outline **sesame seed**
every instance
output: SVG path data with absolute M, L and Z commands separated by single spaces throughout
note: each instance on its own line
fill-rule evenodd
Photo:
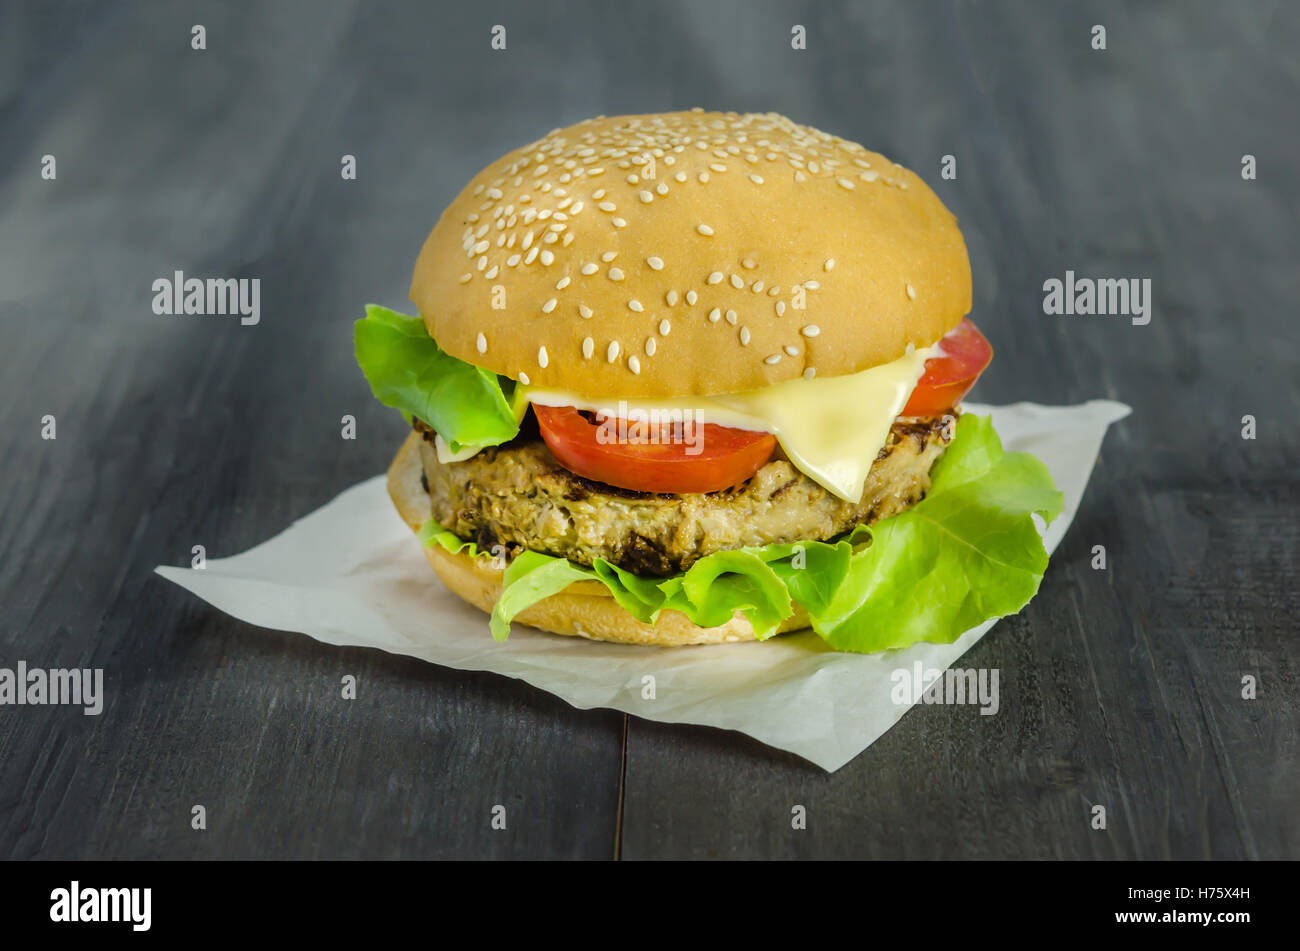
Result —
M 662 183 L 657 184 L 655 190 L 658 195 L 662 196 L 667 195 L 669 190 L 667 184 L 660 182 Z
M 606 352 L 607 362 L 612 363 L 617 359 L 620 348 L 617 341 L 611 341 Z
M 671 307 L 677 304 L 679 297 L 678 292 L 674 289 L 668 291 L 665 298 L 668 305 Z
M 848 190 L 853 190 L 855 186 L 853 182 L 844 178 L 838 178 L 837 181 L 840 186 Z
M 648 204 L 654 200 L 654 195 L 648 190 L 643 190 L 639 193 L 639 197 L 642 202 Z
M 659 322 L 659 333 L 664 336 L 666 336 L 670 333 L 671 327 L 670 322 L 666 317 Z
M 656 256 L 652 256 L 646 259 L 648 264 L 653 269 L 657 271 L 663 269 L 664 263 L 662 259 Z
M 725 314 L 725 318 L 728 323 L 734 326 L 737 322 L 738 318 L 736 311 L 732 310 L 727 310 Z
M 757 262 L 751 257 L 746 257 L 741 262 L 743 267 L 747 269 L 753 269 L 757 267 Z
M 759 175 L 755 174 L 750 174 L 749 178 L 753 183 L 761 186 L 764 182 L 763 178 Z
M 834 268 L 835 262 L 835 258 L 828 258 L 824 263 L 824 270 L 828 272 Z
M 706 224 L 700 223 L 702 224 L 697 225 L 697 230 L 699 234 L 706 236 L 711 236 L 714 234 L 714 230 Z
M 698 299 L 698 294 L 693 290 L 689 290 L 686 295 L 686 300 L 689 305 L 695 305 Z
M 510 267 L 514 267 L 519 264 L 522 256 L 516 253 L 510 256 L 506 263 Z
M 816 376 L 816 371 L 814 367 L 807 367 L 803 373 L 803 380 L 811 380 Z
M 725 173 L 727 170 L 727 165 L 720 163 L 713 163 L 708 167 L 713 171 L 719 173 Z
M 641 368 L 639 358 L 635 355 L 633 355 L 628 358 L 627 365 L 634 375 L 639 375 Z
M 494 265 L 485 273 L 484 277 L 490 280 L 497 278 L 499 269 L 498 265 Z
M 544 266 L 550 266 L 554 260 L 554 256 L 553 252 L 549 250 L 543 250 L 540 255 L 540 260 Z
M 594 312 L 590 307 L 584 304 L 579 304 L 579 311 L 581 318 L 588 319 L 592 317 Z
M 548 365 L 549 357 L 545 346 L 541 346 L 539 349 L 537 359 L 540 367 L 544 368 Z
M 764 363 L 768 365 L 774 365 L 780 362 L 782 358 L 782 354 L 778 353 L 773 353 L 764 358 Z
M 607 212 L 614 212 L 617 208 L 615 203 L 611 201 L 602 201 L 597 207 L 601 210 Z
M 463 284 L 469 282 L 473 276 L 472 272 L 465 272 L 460 276 L 459 282 Z
M 526 265 L 530 265 L 537 257 L 540 251 L 539 247 L 532 247 L 525 256 L 523 263 Z
M 810 338 L 818 336 L 820 332 L 819 326 L 814 324 L 808 324 L 801 328 L 801 333 L 806 337 Z
M 721 271 L 715 271 L 710 273 L 706 280 L 707 283 L 711 285 L 715 285 L 721 282 L 724 276 Z
M 581 273 L 588 276 L 596 273 L 600 269 L 595 263 L 587 262 L 581 268 Z
M 477 334 L 476 343 L 476 349 L 481 354 L 486 353 L 487 349 L 487 341 L 485 335 L 481 332 Z
M 806 178 L 802 171 L 796 170 L 794 174 L 794 180 L 797 182 L 804 182 Z
M 718 322 L 721 318 L 721 310 L 715 307 L 708 313 L 708 320 L 712 323 Z
M 543 304 L 541 309 L 545 313 L 551 313 L 555 308 L 557 304 L 556 298 L 550 298 Z
M 733 274 L 730 277 L 730 282 L 735 289 L 743 289 L 744 285 L 743 279 L 739 275 Z
M 657 343 L 654 337 L 648 337 L 645 342 L 644 347 L 647 356 L 652 356 L 655 354 L 657 347 Z
M 761 280 L 753 282 L 755 283 L 751 286 L 752 293 L 761 293 L 765 287 L 765 283 Z
M 521 370 L 518 378 L 520 383 L 524 385 L 530 385 L 530 379 L 526 373 Z
M 699 182 L 702 184 L 706 183 L 711 179 L 707 171 L 701 171 L 697 177 Z
M 643 312 L 644 308 L 640 301 L 636 299 L 632 299 L 628 301 L 628 308 L 635 312 Z
M 618 253 L 614 251 L 606 251 L 601 256 L 601 260 L 606 263 L 609 263 L 616 259 Z
M 571 278 L 568 276 L 566 276 L 559 281 L 555 285 L 557 290 L 562 290 L 567 287 L 571 282 Z
M 859 178 L 864 181 L 871 182 L 876 181 L 879 177 L 879 173 L 873 170 L 861 172 Z
M 609 269 L 608 274 L 609 279 L 615 281 L 622 281 L 624 278 L 624 272 L 619 268 L 613 267 Z
M 751 337 L 751 333 L 748 327 L 742 327 L 739 332 L 739 338 L 742 346 L 746 346 L 750 343 Z
M 686 183 L 688 176 L 684 171 L 679 171 L 674 175 L 674 179 L 680 183 Z
M 786 306 L 784 301 L 778 301 L 775 306 L 775 310 L 778 317 L 783 316 L 786 310 Z
M 621 228 L 626 227 L 627 223 L 626 219 L 619 217 L 615 217 L 611 219 L 611 223 L 617 228 Z
M 582 352 L 585 359 L 591 358 L 594 352 L 594 341 L 592 337 L 589 336 L 584 338 L 582 345 Z
M 914 287 L 909 283 L 906 286 L 906 292 L 909 299 L 915 300 L 916 294 Z
M 820 283 L 814 280 L 809 280 L 804 282 L 803 286 L 807 289 L 812 290 L 816 290 L 820 289 Z
M 799 352 L 797 347 L 790 345 L 785 345 L 783 348 L 786 354 L 792 356 L 797 356 Z

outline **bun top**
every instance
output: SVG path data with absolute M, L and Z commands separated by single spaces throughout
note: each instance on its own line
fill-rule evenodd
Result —
M 513 379 L 598 397 L 672 397 L 741 392 L 796 378 L 850 374 L 900 358 L 909 346 L 926 347 L 954 327 L 971 308 L 971 281 L 967 252 L 955 218 L 917 175 L 865 148 L 776 115 L 694 111 L 586 120 L 505 155 L 478 174 L 444 212 L 418 257 L 410 293 L 432 337 L 450 354 Z

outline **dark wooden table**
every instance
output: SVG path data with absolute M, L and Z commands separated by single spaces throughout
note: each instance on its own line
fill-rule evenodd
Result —
M 0 857 L 870 857 L 1259 858 L 1300 856 L 1300 665 L 1296 660 L 1300 507 L 1296 421 L 1300 417 L 1298 7 L 1288 2 L 1105 4 L 1099 11 L 1022 3 L 722 3 L 312 4 L 18 3 L 0 13 L 0 618 L 0 666 L 104 667 L 107 699 L 99 717 L 61 706 L 0 708 Z M 962 663 L 1001 669 L 1001 714 L 982 718 L 972 707 L 922 707 L 835 775 L 739 735 L 576 709 L 523 683 L 248 627 L 151 574 L 156 563 L 187 564 L 196 543 L 214 557 L 242 551 L 384 467 L 405 431 L 399 415 L 374 403 L 351 358 L 351 324 L 367 300 L 403 306 L 414 256 L 442 208 L 477 169 L 509 148 L 587 116 L 696 106 L 781 112 L 881 150 L 924 175 L 960 218 L 973 258 L 976 318 L 999 352 L 975 396 L 985 402 L 1123 399 L 1135 412 L 1110 433 L 1080 513 L 1031 606 L 995 628 Z M 262 280 L 261 323 L 153 314 L 151 283 L 174 272 Z M 1152 280 L 1150 325 L 1122 318 L 1045 316 L 1042 283 L 1065 274 Z M 358 439 L 338 438 L 343 414 L 357 417 Z M 808 807 L 807 830 L 790 829 L 793 804 Z M 340 679 L 358 677 L 358 700 L 340 699 Z M 494 23 L 507 26 L 507 50 L 489 48 Z M 508 829 L 490 829 L 493 805 L 507 806 Z M 807 27 L 807 50 L 790 49 L 794 23 Z M 356 155 L 358 179 L 340 177 L 342 155 Z M 1090 828 L 1093 805 L 1107 807 L 1107 829 Z M 1106 546 L 1108 569 L 1090 567 L 1093 545 Z M 940 179 L 942 156 L 956 157 L 957 179 Z M 206 26 L 206 50 L 191 49 L 192 25 Z M 191 829 L 193 805 L 206 806 L 207 830 Z M 1091 48 L 1093 24 L 1106 26 L 1106 50 Z M 1244 154 L 1256 156 L 1257 180 L 1242 179 Z M 42 156 L 55 156 L 57 178 L 42 179 Z M 45 415 L 55 416 L 57 439 L 40 438 Z M 1257 699 L 1242 699 L 1244 676 L 1257 678 Z M 1242 439 L 1244 415 L 1256 418 L 1256 439 Z

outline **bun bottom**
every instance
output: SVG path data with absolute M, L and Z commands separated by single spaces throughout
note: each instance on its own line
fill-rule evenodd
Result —
M 715 627 L 698 627 L 680 612 L 665 609 L 653 625 L 640 621 L 618 604 L 605 586 L 598 582 L 576 582 L 561 592 L 544 599 L 517 615 L 515 621 L 552 633 L 611 642 L 663 646 L 733 643 L 755 640 L 753 628 L 740 612 L 725 624 Z M 502 593 L 504 569 L 494 568 L 489 560 L 450 552 L 437 545 L 423 547 L 423 552 L 437 576 L 455 594 L 488 614 Z M 403 520 L 415 531 L 431 516 L 430 500 L 421 483 L 420 434 L 411 433 L 388 469 L 388 492 Z M 780 625 L 778 634 L 809 626 L 806 612 L 796 604 L 794 614 Z

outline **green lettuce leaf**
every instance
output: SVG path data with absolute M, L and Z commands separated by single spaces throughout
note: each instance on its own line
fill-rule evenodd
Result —
M 856 555 L 843 583 L 817 620 L 816 630 L 831 646 L 841 650 L 876 651 L 926 641 L 948 643 L 985 620 L 1018 612 L 1036 593 L 1049 560 L 1031 514 L 1050 522 L 1063 508 L 1063 495 L 1054 488 L 1045 466 L 1029 453 L 1005 454 L 988 418 L 967 416 L 959 422 L 957 439 L 933 469 L 931 490 L 919 505 L 871 526 L 872 544 Z
M 599 558 L 590 568 L 529 550 L 516 558 L 505 573 L 503 594 L 492 613 L 491 630 L 499 641 L 507 636 L 512 619 L 531 605 L 579 580 L 602 582 L 621 606 L 643 621 L 653 622 L 663 610 L 678 610 L 699 626 L 717 626 L 741 611 L 761 640 L 772 635 L 798 604 L 808 612 L 812 628 L 836 650 L 866 652 L 905 647 L 919 641 L 949 643 L 982 621 L 1018 612 L 1036 593 L 1048 560 L 1032 516 L 1052 521 L 1064 504 L 1043 463 L 1027 453 L 1005 453 L 988 418 L 967 415 L 960 418 L 954 440 L 932 471 L 932 487 L 922 503 L 870 527 L 859 526 L 837 540 L 779 544 L 716 553 L 701 559 L 684 572 L 664 578 L 643 578 Z M 471 554 L 484 554 L 431 521 L 421 529 L 421 540 L 456 552 L 468 547 Z
M 562 559 L 527 550 L 516 557 L 506 570 L 502 595 L 494 607 L 490 621 L 490 630 L 496 640 L 503 641 L 508 637 L 511 621 L 519 612 L 551 595 L 559 593 L 575 581 L 590 580 L 590 570 Z
M 422 319 L 374 305 L 367 305 L 366 317 L 356 322 L 354 333 L 355 356 L 377 399 L 385 405 L 399 409 L 409 418 L 414 415 L 430 425 L 449 445 L 453 452 L 503 443 L 516 436 L 520 424 L 511 403 L 515 382 L 446 354 L 430 336 Z

